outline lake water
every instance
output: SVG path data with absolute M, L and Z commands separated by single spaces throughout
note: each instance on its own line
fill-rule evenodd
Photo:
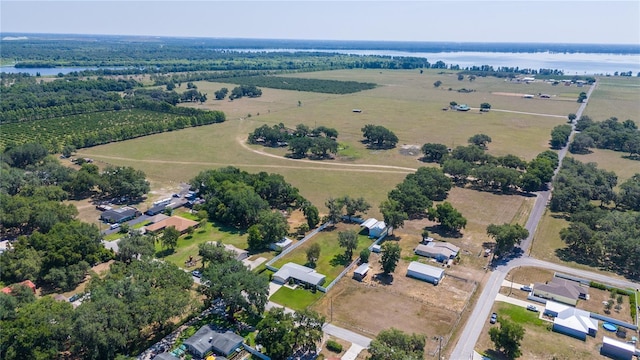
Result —
M 489 52 L 439 52 L 435 53 L 419 52 L 411 52 L 388 50 L 346 50 L 342 49 L 332 50 L 266 49 L 235 49 L 231 51 L 262 52 L 300 52 L 307 51 L 361 55 L 397 56 L 410 57 L 424 57 L 431 63 L 442 61 L 449 65 L 460 65 L 462 68 L 475 65 L 489 65 L 495 68 L 503 66 L 536 69 L 558 69 L 564 71 L 565 75 L 591 75 L 595 74 L 604 75 L 608 74 L 612 75 L 616 72 L 631 72 L 635 77 L 640 71 L 640 54 L 571 53 L 557 53 L 545 52 L 523 53 Z M 12 66 L 1 66 L 0 72 L 14 73 L 23 72 L 35 75 L 39 72 L 43 76 L 56 75 L 60 73 L 66 74 L 72 72 L 95 68 L 68 67 L 60 68 L 16 68 Z
M 442 61 L 449 65 L 460 65 L 461 67 L 489 65 L 495 68 L 503 66 L 536 69 L 558 69 L 564 71 L 565 75 L 588 75 L 597 74 L 604 75 L 608 74 L 612 75 L 616 72 L 632 72 L 635 77 L 640 70 L 640 54 L 575 53 L 562 53 L 540 52 L 525 53 L 503 52 L 439 52 L 435 53 L 423 52 L 412 52 L 388 50 L 327 50 L 304 50 L 306 51 L 329 52 L 359 55 L 397 56 L 410 57 L 419 57 L 426 58 L 431 64 Z M 296 52 L 302 50 L 292 49 L 242 49 L 242 51 L 263 52 Z

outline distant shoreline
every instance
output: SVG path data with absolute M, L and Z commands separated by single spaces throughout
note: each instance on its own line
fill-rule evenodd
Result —
M 127 35 L 94 35 L 72 34 L 40 34 L 18 33 L 0 33 L 2 41 L 43 41 L 59 39 L 83 41 L 101 41 L 158 42 L 175 43 L 196 42 L 206 47 L 234 49 L 246 48 L 261 49 L 287 48 L 301 50 L 389 50 L 393 51 L 434 53 L 447 52 L 478 52 L 537 53 L 541 52 L 558 53 L 588 53 L 611 54 L 640 54 L 640 44 L 576 44 L 557 43 L 467 42 L 405 41 L 318 40 L 279 39 L 222 38 L 145 36 Z

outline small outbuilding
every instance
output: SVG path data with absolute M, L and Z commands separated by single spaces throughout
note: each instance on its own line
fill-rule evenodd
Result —
M 633 344 L 627 343 L 611 338 L 605 336 L 603 339 L 603 344 L 600 351 L 600 354 L 617 360 L 632 360 L 632 359 L 636 352 L 636 348 Z
M 269 244 L 269 248 L 275 251 L 282 251 L 286 249 L 292 245 L 294 241 L 286 237 L 285 237 L 280 240 L 280 241 L 273 243 Z
M 377 244 L 371 247 L 371 251 L 374 253 L 380 253 L 381 251 L 381 246 Z
M 368 263 L 364 263 L 360 265 L 359 265 L 354 272 L 354 279 L 361 281 L 367 274 L 369 270 L 369 265 Z
M 414 261 L 409 264 L 406 276 L 433 283 L 434 285 L 438 285 L 444 277 L 444 269 L 428 265 L 415 261 Z
M 368 230 L 368 234 L 370 238 L 375 238 L 380 237 L 385 230 L 386 229 L 386 225 L 384 221 L 380 221 L 374 218 L 369 218 L 360 224 L 361 228 L 365 228 Z

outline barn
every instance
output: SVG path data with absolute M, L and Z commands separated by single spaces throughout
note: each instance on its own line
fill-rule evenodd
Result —
M 384 221 L 380 221 L 374 218 L 369 218 L 360 224 L 361 227 L 364 228 L 368 229 L 368 234 L 370 238 L 375 238 L 380 237 L 386 228 L 386 225 Z
M 415 261 L 414 261 L 409 264 L 406 276 L 433 283 L 434 285 L 438 285 L 439 282 L 443 279 L 444 275 L 444 269 L 428 265 Z
M 604 336 L 603 339 L 603 343 L 600 352 L 601 355 L 609 357 L 614 359 L 625 360 L 631 360 L 636 352 L 635 345 L 627 343 L 611 338 Z

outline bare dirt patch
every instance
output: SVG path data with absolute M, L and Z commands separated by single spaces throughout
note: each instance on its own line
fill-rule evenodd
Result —
M 410 145 L 404 144 L 399 147 L 399 152 L 401 155 L 410 156 L 420 156 L 421 154 L 421 147 L 418 145 Z

